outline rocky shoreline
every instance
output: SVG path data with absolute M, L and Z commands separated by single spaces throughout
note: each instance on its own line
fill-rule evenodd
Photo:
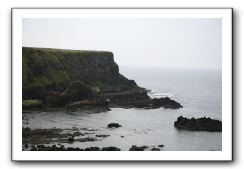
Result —
M 27 127 L 28 128 L 22 128 L 22 137 L 23 141 L 22 146 L 23 151 L 121 151 L 121 149 L 117 147 L 113 146 L 103 147 L 102 148 L 95 146 L 97 147 L 91 147 L 83 148 L 71 146 L 73 143 L 78 142 L 89 142 L 100 141 L 111 136 L 108 134 L 95 134 L 96 130 L 94 129 L 82 128 L 71 128 L 63 129 L 59 128 L 43 129 L 31 129 Z M 160 144 L 162 145 L 152 146 L 139 146 L 133 145 L 127 150 L 130 151 L 159 151 L 163 150 L 164 145 Z M 110 124 L 114 125 L 118 123 L 111 123 L 106 127 L 110 128 Z M 123 140 L 124 136 L 120 138 Z
M 42 145 L 44 144 L 41 144 L 37 145 L 32 145 L 29 151 L 121 151 L 121 149 L 113 146 L 105 147 L 99 148 L 101 147 L 89 147 L 82 149 L 84 148 L 75 147 L 77 148 L 71 147 L 66 147 L 63 145 L 55 146 L 57 145 L 48 146 Z M 151 148 L 150 148 L 147 146 L 140 146 L 132 145 L 132 147 L 128 150 L 126 151 L 161 151 L 161 149 L 154 146 Z

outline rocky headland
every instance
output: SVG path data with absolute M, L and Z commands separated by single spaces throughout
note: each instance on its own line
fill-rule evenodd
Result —
M 109 111 L 112 107 L 131 108 L 139 108 L 154 109 L 162 107 L 165 108 L 177 109 L 182 107 L 181 104 L 167 97 L 165 98 L 155 98 L 153 99 L 148 96 L 146 89 L 138 86 L 134 80 L 130 80 L 119 73 L 119 67 L 114 61 L 113 53 L 106 51 L 90 51 L 68 50 L 41 48 L 22 47 L 23 62 L 22 67 L 22 83 L 23 87 L 22 92 L 23 106 L 23 112 L 30 112 L 53 108 L 64 108 L 70 111 L 75 111 L 80 110 L 83 112 L 98 112 Z

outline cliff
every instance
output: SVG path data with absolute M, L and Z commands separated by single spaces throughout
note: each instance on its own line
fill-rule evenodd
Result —
M 119 69 L 118 65 L 114 62 L 113 53 L 106 51 L 90 51 L 68 50 L 55 49 L 43 48 L 38 48 L 22 47 L 22 68 L 23 99 L 39 99 L 45 102 L 46 101 L 46 97 L 49 91 L 61 91 L 65 90 L 68 85 L 71 81 L 79 80 L 89 85 L 93 89 L 104 93 L 116 90 L 127 90 L 131 88 L 139 88 L 133 80 L 129 80 L 119 73 Z

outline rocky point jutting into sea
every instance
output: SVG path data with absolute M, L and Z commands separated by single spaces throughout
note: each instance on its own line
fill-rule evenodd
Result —
M 108 111 L 111 107 L 134 108 L 142 108 L 153 109 L 162 107 L 176 109 L 183 107 L 181 104 L 167 97 L 166 98 L 152 99 L 147 95 L 148 90 L 138 86 L 134 80 L 130 80 L 120 74 L 118 65 L 114 62 L 113 53 L 105 51 L 89 51 L 67 50 L 40 48 L 35 48 L 23 47 L 23 97 L 23 112 L 33 111 L 53 107 L 65 108 L 72 111 L 78 109 L 95 112 Z

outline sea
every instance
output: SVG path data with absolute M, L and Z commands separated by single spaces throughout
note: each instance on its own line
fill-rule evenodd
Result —
M 26 113 L 22 116 L 29 119 L 29 124 L 23 123 L 23 127 L 30 127 L 31 129 L 44 128 L 70 128 L 74 127 L 81 128 L 88 128 L 94 130 L 94 134 L 106 134 L 111 135 L 98 141 L 88 142 L 84 142 L 64 143 L 68 147 L 76 147 L 83 148 L 95 146 L 100 147 L 115 146 L 127 152 L 132 145 L 142 146 L 157 147 L 157 145 L 165 145 L 159 149 L 162 151 L 222 151 L 222 132 L 189 131 L 179 130 L 174 127 L 174 122 L 180 116 L 189 117 L 210 117 L 215 119 L 222 120 L 222 74 L 221 70 L 178 69 L 167 69 L 144 67 L 138 67 L 120 66 L 120 73 L 126 77 L 134 80 L 140 86 L 150 90 L 149 95 L 151 98 L 169 97 L 183 105 L 183 108 L 177 109 L 166 109 L 162 108 L 156 109 L 134 109 L 112 108 L 111 111 L 90 114 L 79 112 L 67 112 L 63 110 L 51 112 Z M 122 127 L 115 129 L 110 129 L 106 127 L 111 122 L 120 123 Z

